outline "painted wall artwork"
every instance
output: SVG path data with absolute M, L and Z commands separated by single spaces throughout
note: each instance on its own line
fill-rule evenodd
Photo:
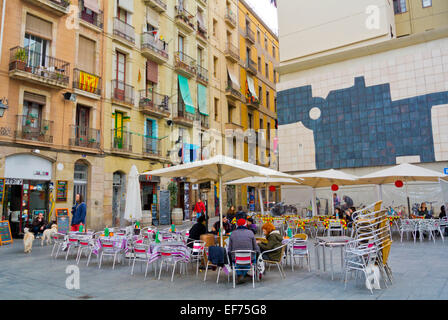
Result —
M 408 156 L 419 156 L 421 162 L 435 162 L 435 157 L 431 113 L 432 106 L 448 104 L 448 91 L 437 92 L 398 100 L 392 100 L 389 82 L 382 84 L 366 87 L 364 77 L 356 77 L 353 87 L 330 91 L 326 99 L 318 97 L 313 97 L 311 85 L 284 90 L 278 93 L 278 113 L 279 125 L 283 125 L 300 122 L 307 128 L 312 130 L 314 136 L 316 169 L 341 168 L 349 168 L 384 165 L 395 165 L 397 157 Z

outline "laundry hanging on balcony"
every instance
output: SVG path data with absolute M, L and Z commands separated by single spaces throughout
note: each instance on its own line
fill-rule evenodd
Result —
M 249 96 L 257 101 L 258 101 L 258 98 L 255 91 L 254 83 L 252 78 L 248 77 L 247 78 L 247 84 L 248 92 Z
M 182 98 L 185 105 L 185 111 L 189 113 L 194 114 L 196 113 L 195 107 L 192 100 L 191 94 L 189 88 L 188 79 L 180 75 L 178 75 L 179 88 L 180 88 Z
M 206 87 L 200 84 L 198 84 L 198 103 L 199 113 L 203 115 L 208 116 L 209 115 L 207 109 L 207 91 Z
M 98 0 L 84 0 L 84 7 L 89 9 L 94 12 L 98 14 L 100 13 L 99 5 Z

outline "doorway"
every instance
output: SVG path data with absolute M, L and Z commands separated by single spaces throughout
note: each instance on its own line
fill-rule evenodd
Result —
M 125 175 L 121 172 L 118 171 L 113 174 L 113 188 L 112 211 L 112 223 L 113 227 L 124 227 L 125 225 L 124 215 L 125 205 Z

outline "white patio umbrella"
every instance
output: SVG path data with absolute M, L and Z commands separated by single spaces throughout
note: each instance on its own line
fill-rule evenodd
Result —
M 253 186 L 258 188 L 260 205 L 263 216 L 264 214 L 264 210 L 263 206 L 261 190 L 260 188 L 264 186 L 266 191 L 266 198 L 267 202 L 269 201 L 268 196 L 268 186 L 294 185 L 299 185 L 300 183 L 290 178 L 282 178 L 260 177 L 247 177 L 249 178 L 244 178 L 232 181 L 226 183 L 226 185 L 248 185 Z
M 448 176 L 433 170 L 428 169 L 418 166 L 407 163 L 402 164 L 385 169 L 363 176 L 359 178 L 358 183 L 367 184 L 376 184 L 380 186 L 380 196 L 381 194 L 381 184 L 394 183 L 398 180 L 403 180 L 406 187 L 406 194 L 408 205 L 409 215 L 410 213 L 410 202 L 408 194 L 408 182 L 426 181 L 431 182 L 439 182 L 439 178 L 440 179 L 448 180 Z
M 290 178 L 289 175 L 275 170 L 251 164 L 250 163 L 220 155 L 208 159 L 189 163 L 165 168 L 142 173 L 144 175 L 148 175 L 166 177 L 186 177 L 200 181 L 204 181 L 211 180 L 218 181 L 219 185 L 219 212 L 221 224 L 220 227 L 223 228 L 222 223 L 223 208 L 222 207 L 222 190 L 223 182 L 229 181 L 246 177 L 258 176 L 269 177 L 283 177 Z M 222 233 L 220 240 L 222 246 Z
M 128 182 L 127 187 L 125 208 L 124 217 L 127 220 L 132 222 L 141 219 L 142 217 L 141 199 L 140 192 L 139 174 L 135 165 L 133 165 L 128 176 Z
M 312 201 L 313 215 L 317 214 L 316 201 L 316 193 L 315 189 L 323 187 L 329 187 L 334 184 L 341 185 L 351 185 L 355 184 L 359 177 L 337 170 L 332 169 L 321 171 L 308 173 L 304 174 L 294 175 L 293 178 L 298 179 L 298 178 L 302 179 L 301 183 L 304 185 L 309 185 L 312 189 Z M 334 212 L 333 196 L 331 196 L 331 204 L 332 212 Z

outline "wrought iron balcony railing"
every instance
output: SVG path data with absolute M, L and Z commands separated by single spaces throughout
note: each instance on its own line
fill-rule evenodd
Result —
M 135 43 L 135 31 L 134 27 L 124 22 L 117 18 L 114 18 L 114 30 L 113 28 L 114 35 L 116 35 L 132 43 Z
M 196 68 L 198 80 L 199 80 L 204 83 L 208 83 L 208 70 L 198 65 L 197 64 Z
M 43 55 L 39 52 L 32 51 L 28 47 L 24 48 L 18 46 L 10 49 L 10 56 L 9 71 L 13 71 L 18 70 L 38 76 L 43 81 L 50 80 L 63 85 L 68 85 L 70 73 L 70 63 L 47 55 Z
M 120 128 L 118 129 L 112 129 L 111 131 L 112 143 L 111 147 L 114 151 L 127 152 L 132 152 L 132 133 Z
M 101 29 L 103 29 L 103 22 L 104 16 L 102 10 L 98 13 L 91 11 L 88 13 L 82 1 L 79 1 L 79 18 L 83 21 L 87 22 Z
M 71 125 L 71 129 L 70 144 L 72 146 L 76 146 L 80 147 L 89 148 L 99 149 L 100 145 L 100 130 L 94 129 L 88 127 L 75 125 Z
M 164 114 L 169 115 L 170 112 L 169 107 L 169 96 L 157 93 L 152 90 L 147 89 L 140 91 L 140 95 L 139 106 L 142 111 L 152 111 L 156 113 L 160 113 Z
M 165 42 L 155 38 L 152 32 L 146 32 L 142 34 L 142 49 L 146 48 L 151 50 L 162 57 L 167 60 L 169 56 L 168 53 L 168 44 Z
M 149 137 L 143 137 L 143 153 L 149 155 L 160 157 L 162 153 L 161 152 L 161 140 L 157 138 Z
M 191 57 L 180 51 L 176 51 L 178 52 L 175 52 L 175 67 L 183 70 L 191 74 L 197 73 L 196 72 L 196 60 Z
M 17 115 L 17 122 L 18 124 L 16 132 L 16 138 L 20 139 L 36 141 L 48 143 L 53 143 L 53 128 L 54 122 L 52 121 L 42 119 L 37 115 L 28 114 L 30 115 Z
M 129 85 L 122 81 L 116 80 L 112 80 L 112 99 L 129 104 L 134 104 L 134 87 Z

